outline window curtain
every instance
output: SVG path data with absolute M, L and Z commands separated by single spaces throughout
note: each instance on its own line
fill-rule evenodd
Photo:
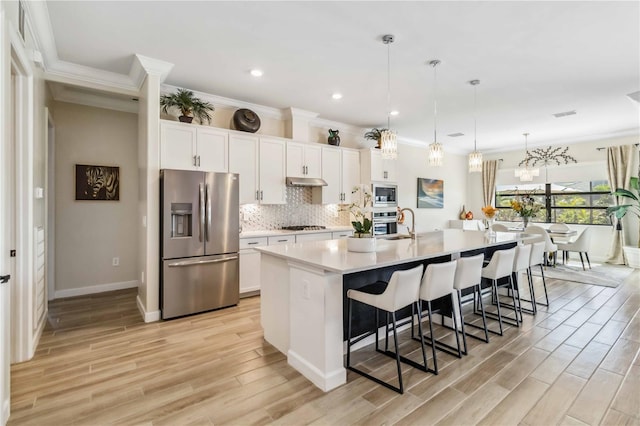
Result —
M 635 145 L 624 145 L 622 146 L 614 146 L 607 148 L 607 155 L 608 177 L 612 193 L 618 188 L 630 189 L 629 183 L 633 173 L 632 169 L 633 155 L 635 149 Z M 625 243 L 624 233 L 619 228 L 615 217 L 611 217 L 614 222 L 613 231 L 613 236 L 608 258 L 606 263 L 617 264 L 625 264 L 623 252 L 622 248 Z M 619 197 L 614 197 L 614 202 L 618 205 L 623 203 L 623 199 Z
M 495 194 L 496 180 L 496 174 L 497 170 L 498 160 L 489 160 L 483 161 L 482 174 L 483 196 L 484 206 L 494 205 Z

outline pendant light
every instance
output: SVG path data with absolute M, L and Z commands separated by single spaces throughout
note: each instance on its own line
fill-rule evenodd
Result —
M 434 141 L 429 145 L 428 152 L 428 162 L 430 166 L 437 167 L 442 166 L 444 154 L 443 150 L 443 146 L 437 140 L 437 95 L 436 97 L 437 82 L 436 67 L 441 61 L 437 60 L 433 60 L 428 63 L 434 68 Z
M 474 151 L 468 155 L 468 169 L 469 173 L 482 172 L 482 153 L 477 151 L 477 91 L 476 86 L 481 82 L 478 80 L 473 80 L 469 82 L 474 88 Z
M 395 133 L 390 130 L 390 125 L 391 107 L 390 100 L 391 96 L 390 83 L 390 44 L 394 42 L 394 36 L 389 34 L 382 36 L 383 43 L 387 45 L 387 130 L 381 131 L 381 154 L 383 159 L 397 159 L 397 138 Z
M 529 167 L 529 156 L 527 144 L 528 138 L 529 133 L 524 133 L 525 139 L 525 159 L 522 161 L 525 163 L 524 167 L 516 168 L 515 171 L 515 176 L 520 178 L 520 182 L 529 182 L 533 181 L 533 177 L 539 176 L 539 169 L 534 167 Z

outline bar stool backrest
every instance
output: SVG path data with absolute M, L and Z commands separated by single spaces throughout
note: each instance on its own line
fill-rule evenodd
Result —
M 423 265 L 408 270 L 394 271 L 385 290 L 380 296 L 378 307 L 389 312 L 394 312 L 417 301 L 423 269 Z
M 529 267 L 531 251 L 532 251 L 532 245 L 528 244 L 526 245 L 518 245 L 516 248 L 516 253 L 514 258 L 513 267 L 513 272 L 517 272 L 528 268 Z
M 533 266 L 541 264 L 544 262 L 545 243 L 544 241 L 541 241 L 531 244 L 530 266 Z
M 457 260 L 453 260 L 448 262 L 428 264 L 420 287 L 420 299 L 428 301 L 434 300 L 452 293 L 453 289 Z
M 488 265 L 483 268 L 482 273 L 483 278 L 496 279 L 511 275 L 516 250 L 515 246 L 514 248 L 502 250 L 497 250 L 493 255 Z
M 461 290 L 480 284 L 484 257 L 484 253 L 469 257 L 463 257 L 457 260 L 457 264 L 455 273 L 454 286 L 455 289 Z

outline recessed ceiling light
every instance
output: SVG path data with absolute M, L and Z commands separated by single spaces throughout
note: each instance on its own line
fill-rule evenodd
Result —
M 457 133 L 448 134 L 447 136 L 452 137 L 459 137 L 464 135 L 464 133 L 457 132 Z
M 340 93 L 333 93 L 332 95 L 332 99 L 337 100 L 338 100 L 342 99 L 343 95 Z
M 390 114 L 391 116 L 395 116 L 399 115 L 399 111 L 395 110 L 391 111 Z
M 559 118 L 577 114 L 575 110 L 571 110 L 573 111 L 569 111 L 557 113 L 552 114 L 554 117 Z
M 263 71 L 259 69 L 252 69 L 250 72 L 251 75 L 255 77 L 259 77 L 263 76 Z

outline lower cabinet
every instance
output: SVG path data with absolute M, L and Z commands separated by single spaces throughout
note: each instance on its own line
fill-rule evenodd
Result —
M 313 241 L 329 240 L 333 238 L 331 232 L 324 232 L 322 233 L 299 234 L 296 235 L 296 242 Z
M 260 290 L 260 254 L 258 251 L 251 249 L 241 249 L 239 253 L 239 258 L 240 272 L 239 270 L 240 294 L 241 297 L 246 296 Z

